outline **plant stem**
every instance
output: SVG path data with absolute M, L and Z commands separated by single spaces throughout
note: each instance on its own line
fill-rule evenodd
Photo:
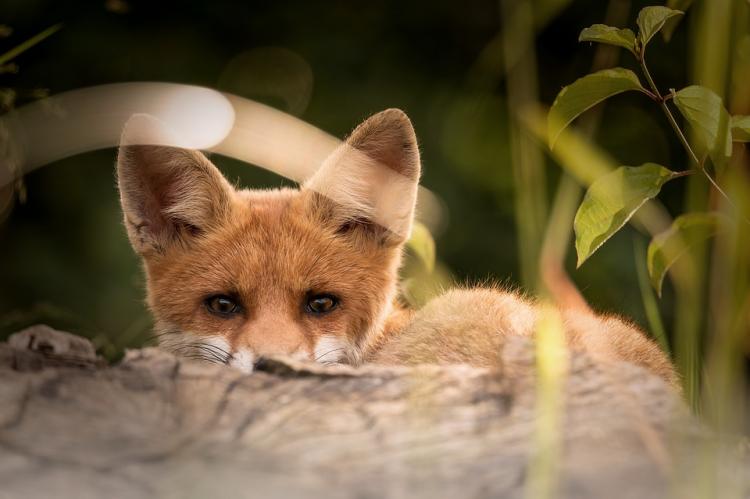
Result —
M 650 88 L 657 97 L 661 107 L 683 146 L 691 157 L 697 167 L 703 169 L 700 161 L 695 153 L 692 149 L 673 115 L 668 107 L 664 98 L 659 91 L 648 69 L 645 61 L 645 57 L 641 55 L 640 60 L 640 64 Z
M 705 168 L 703 162 L 699 160 L 677 122 L 674 116 L 666 103 L 666 99 L 660 93 L 647 67 L 645 59 L 645 53 L 641 52 L 639 59 L 640 64 L 647 81 L 654 94 L 658 97 L 658 101 L 668 120 L 683 146 L 697 167 L 706 177 L 713 186 L 726 200 L 733 209 L 737 208 L 729 197 L 712 177 Z
M 687 170 L 685 171 L 675 172 L 673 173 L 671 178 L 673 179 L 682 177 L 690 175 L 696 173 L 695 170 Z

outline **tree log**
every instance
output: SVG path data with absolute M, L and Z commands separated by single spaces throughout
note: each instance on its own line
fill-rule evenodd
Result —
M 0 344 L 0 498 L 293 497 L 522 497 L 540 476 L 534 464 L 541 455 L 535 404 L 534 350 L 527 339 L 511 339 L 503 350 L 503 370 L 476 369 L 465 366 L 378 367 L 323 366 L 271 358 L 250 375 L 227 367 L 181 359 L 153 348 L 130 351 L 118 365 L 106 366 L 81 340 L 38 325 Z M 633 365 L 601 366 L 582 353 L 572 353 L 566 385 L 564 414 L 559 429 L 562 440 L 555 485 L 558 497 L 583 498 L 623 497 L 643 498 L 682 497 L 680 490 L 693 491 L 706 472 L 700 449 L 716 449 L 711 433 L 690 415 L 679 395 L 660 379 Z M 723 454 L 717 493 L 732 491 L 748 497 L 750 459 L 735 446 Z

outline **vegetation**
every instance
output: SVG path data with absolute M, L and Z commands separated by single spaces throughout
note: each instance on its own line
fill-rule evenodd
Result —
M 733 148 L 733 142 L 748 142 L 747 115 L 730 116 L 720 95 L 705 86 L 693 84 L 678 90 L 661 91 L 650 74 L 646 59 L 646 49 L 656 34 L 667 26 L 666 39 L 673 33 L 674 22 L 683 16 L 684 12 L 661 6 L 642 8 L 637 18 L 638 32 L 597 24 L 582 30 L 578 40 L 614 45 L 628 50 L 635 58 L 647 83 L 647 89 L 634 72 L 623 68 L 601 70 L 581 78 L 560 91 L 549 112 L 549 142 L 552 149 L 561 133 L 575 118 L 596 104 L 612 96 L 629 91 L 640 92 L 659 105 L 687 155 L 691 168 L 675 170 L 655 163 L 646 163 L 638 167 L 622 166 L 594 180 L 574 217 L 575 243 L 579 266 L 627 223 L 646 202 L 655 198 L 667 182 L 696 173 L 703 175 L 707 181 L 688 201 L 683 212 L 667 227 L 654 232 L 646 254 L 648 274 L 655 291 L 661 296 L 664 277 L 670 270 L 676 287 L 684 294 L 695 294 L 701 286 L 701 274 L 707 274 L 694 250 L 712 236 L 719 238 L 709 257 L 714 261 L 711 293 L 698 312 L 692 311 L 695 321 L 704 321 L 701 311 L 721 312 L 725 317 L 708 317 L 706 330 L 710 336 L 692 335 L 677 328 L 683 321 L 676 321 L 674 340 L 687 395 L 696 407 L 711 398 L 707 408 L 715 408 L 717 402 L 731 403 L 708 396 L 711 390 L 735 389 L 742 375 L 737 371 L 733 377 L 728 366 L 741 366 L 741 349 L 750 332 L 747 260 L 750 253 L 743 236 L 750 228 L 747 195 L 748 178 L 747 164 L 741 164 L 744 147 Z M 702 364 L 698 357 L 702 339 L 708 339 L 709 358 L 717 356 L 705 366 L 706 376 L 703 392 L 701 386 Z M 677 107 L 692 132 L 690 141 L 669 106 Z M 686 253 L 691 253 L 686 264 L 677 265 Z M 708 201 L 697 203 L 695 197 Z

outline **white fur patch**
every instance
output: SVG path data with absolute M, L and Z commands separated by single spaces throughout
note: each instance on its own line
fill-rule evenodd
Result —
M 314 361 L 322 363 L 336 363 L 341 361 L 345 354 L 346 343 L 339 338 L 333 335 L 322 335 L 318 340 L 314 352 Z
M 201 341 L 206 344 L 213 348 L 211 350 L 221 357 L 226 357 L 231 352 L 231 347 L 229 343 L 223 336 L 216 335 L 202 338 Z
M 241 348 L 232 354 L 229 361 L 229 365 L 236 368 L 245 373 L 252 373 L 254 366 L 255 356 L 249 348 Z

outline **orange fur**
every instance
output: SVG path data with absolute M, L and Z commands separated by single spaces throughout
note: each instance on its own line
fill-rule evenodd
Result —
M 538 307 L 516 293 L 490 288 L 452 289 L 416 312 L 402 309 L 396 300 L 397 276 L 406 235 L 412 221 L 420 169 L 419 154 L 411 123 L 403 112 L 389 109 L 372 117 L 362 124 L 309 182 L 299 189 L 265 190 L 235 190 L 201 153 L 158 146 L 122 145 L 118 161 L 118 179 L 127 232 L 136 251 L 142 256 L 147 277 L 148 303 L 167 347 L 179 353 L 227 363 L 273 354 L 287 354 L 325 362 L 407 364 L 428 363 L 466 363 L 479 366 L 496 366 L 506 335 L 533 335 Z M 587 349 L 601 360 L 623 360 L 642 365 L 676 385 L 677 378 L 666 356 L 634 326 L 612 317 L 601 317 L 586 311 L 567 310 L 562 313 L 570 347 Z M 377 222 L 378 191 L 367 186 L 396 175 L 397 182 L 406 186 L 388 209 L 403 217 L 394 231 Z M 333 295 L 340 299 L 338 307 L 325 314 L 312 314 L 305 304 L 310 296 L 321 293 Z M 240 306 L 238 312 L 223 316 L 209 310 L 206 299 L 215 295 L 228 295 Z

